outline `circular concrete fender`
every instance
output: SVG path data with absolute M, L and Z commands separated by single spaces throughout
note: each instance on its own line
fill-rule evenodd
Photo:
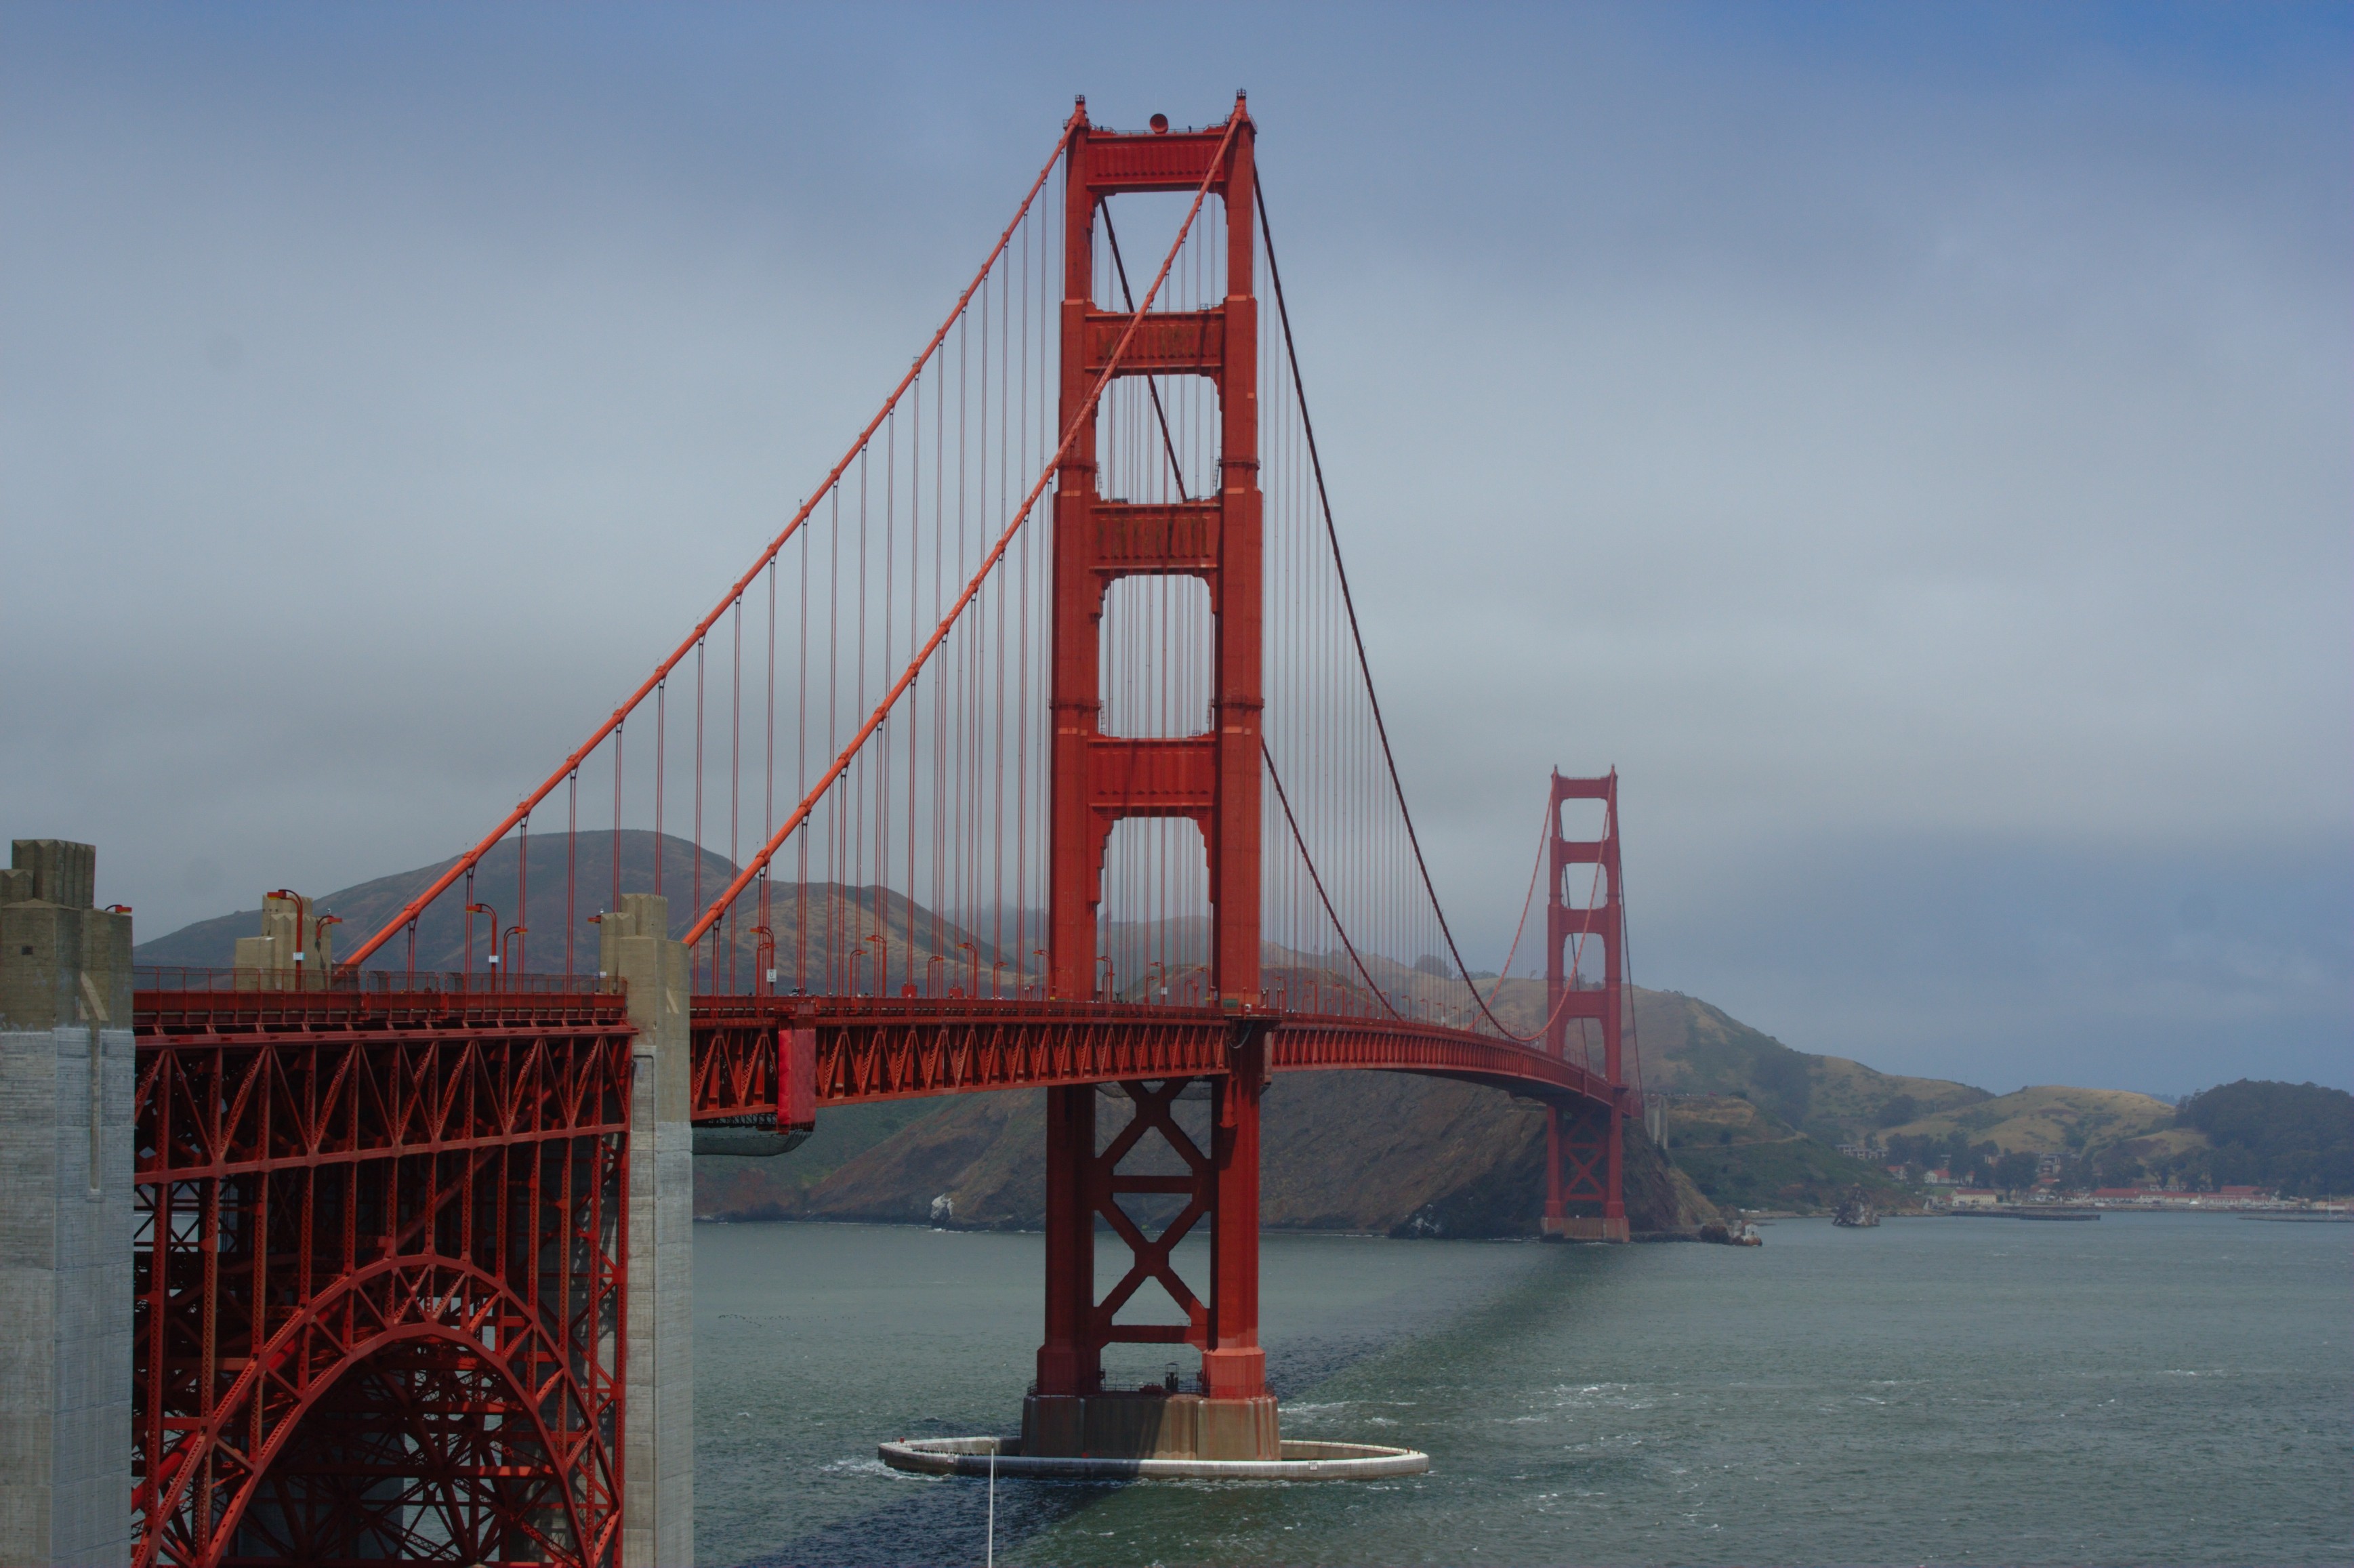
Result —
M 1431 1465 L 1427 1455 L 1405 1448 L 1332 1442 L 1282 1441 L 1280 1460 L 1130 1459 L 1021 1456 L 1017 1440 L 986 1437 L 897 1440 L 878 1445 L 878 1457 L 889 1467 L 917 1473 L 981 1478 L 990 1475 L 993 1455 L 995 1474 L 1002 1478 L 1078 1480 L 1150 1479 L 1154 1478 L 1322 1480 L 1371 1479 L 1427 1472 Z

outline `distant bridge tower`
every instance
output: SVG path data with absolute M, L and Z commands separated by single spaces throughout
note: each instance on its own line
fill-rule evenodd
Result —
M 1599 1065 L 1613 1092 L 1609 1105 L 1583 1100 L 1572 1110 L 1556 1104 L 1548 1110 L 1546 1234 L 1568 1239 L 1624 1241 L 1629 1238 L 1623 1197 L 1623 1128 L 1627 1107 L 1622 1070 L 1624 922 L 1616 768 L 1600 779 L 1572 779 L 1552 774 L 1548 836 L 1546 1048 L 1556 1056 L 1567 1056 L 1574 1022 L 1582 1049 L 1589 1037 L 1585 1022 L 1598 1023 L 1603 1059 Z M 1561 808 L 1572 800 L 1600 800 L 1605 810 L 1598 839 L 1573 840 L 1564 835 Z M 1598 989 L 1583 982 L 1569 956 L 1589 941 L 1601 945 L 1602 974 Z M 1599 874 L 1572 876 L 1591 866 Z

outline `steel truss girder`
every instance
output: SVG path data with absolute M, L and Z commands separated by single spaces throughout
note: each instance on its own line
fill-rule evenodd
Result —
M 606 1563 L 618 1558 L 631 1030 L 620 998 L 138 992 L 138 1037 L 133 1434 L 139 1563 L 206 1564 L 249 1556 Z
M 1580 1065 L 1509 1041 L 1417 1022 L 1291 1014 L 1284 1016 L 1270 1035 L 1271 1069 L 1278 1072 L 1352 1069 L 1396 1071 L 1458 1078 L 1538 1097 L 1609 1102 L 1613 1097 L 1606 1082 Z
M 817 1104 L 836 1105 L 934 1095 L 1223 1075 L 1235 1031 L 1257 1016 L 1215 1009 L 954 999 L 943 1001 L 705 996 L 694 1000 L 693 1115 L 705 1121 L 776 1114 L 780 1034 L 800 1027 L 814 1035 Z M 1492 1037 L 1413 1022 L 1286 1014 L 1267 1033 L 1271 1071 L 1389 1070 L 1455 1077 L 1538 1097 L 1611 1103 L 1609 1085 L 1578 1063 Z
M 693 1106 L 698 1121 L 776 1111 L 779 1033 L 800 1028 L 813 1033 L 816 1104 L 833 1105 L 946 1094 L 1198 1075 L 1225 1071 L 1233 1016 L 1214 1008 L 1144 1009 L 1102 1004 L 1021 1001 L 699 997 L 694 1004 Z

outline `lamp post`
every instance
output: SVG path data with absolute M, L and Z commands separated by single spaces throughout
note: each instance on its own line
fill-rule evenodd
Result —
M 969 971 L 968 994 L 978 997 L 978 952 L 976 945 L 970 940 L 954 945 L 969 954 Z
M 873 995 L 880 996 L 887 981 L 887 939 L 882 932 L 875 932 L 864 938 L 854 951 L 852 958 L 852 991 L 856 996 L 855 967 L 859 958 L 866 956 L 865 948 L 868 944 L 882 944 L 881 949 L 871 956 L 875 966 Z
M 498 959 L 496 949 L 499 923 L 494 908 L 486 903 L 470 901 L 464 907 L 467 916 L 464 931 L 464 975 L 471 979 L 472 914 L 481 913 L 490 916 L 492 937 L 492 949 L 488 960 L 493 991 L 496 990 Z
M 310 900 L 290 889 L 281 888 L 266 895 L 270 898 L 286 899 L 296 904 L 296 926 L 292 958 L 295 990 L 303 990 L 305 947 L 310 936 Z
M 507 950 L 507 942 L 514 941 L 516 963 L 508 967 L 510 974 L 520 969 L 524 945 L 522 939 L 527 933 L 527 927 L 518 924 L 508 927 L 505 936 L 500 940 L 500 952 L 503 956 Z
M 328 925 L 344 923 L 343 917 L 330 915 L 314 916 L 313 924 L 313 938 L 323 951 L 326 942 L 325 928 Z M 325 989 L 332 983 L 334 972 L 332 965 L 323 963 L 320 971 L 322 975 L 322 989 Z M 122 906 L 124 912 L 128 913 L 128 906 Z
M 764 924 L 749 928 L 756 938 L 756 994 L 773 995 L 777 977 L 775 967 L 775 939 L 771 928 Z

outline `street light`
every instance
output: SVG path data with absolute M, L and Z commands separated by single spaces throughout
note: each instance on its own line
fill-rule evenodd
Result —
M 527 927 L 518 924 L 509 927 L 504 938 L 501 938 L 500 950 L 503 955 L 506 951 L 506 941 L 514 940 L 517 961 L 515 965 L 510 966 L 510 971 L 520 969 L 524 943 L 519 939 L 527 934 Z M 495 955 L 493 961 L 498 961 Z
M 303 965 L 310 922 L 310 900 L 292 890 L 281 888 L 267 895 L 267 898 L 286 899 L 296 904 L 296 926 L 292 960 L 296 990 L 302 990 Z
M 757 938 L 755 957 L 757 975 L 765 975 L 765 991 L 761 991 L 756 982 L 756 991 L 759 994 L 774 994 L 777 973 L 774 966 L 775 951 L 775 940 L 771 928 L 764 924 L 750 928 L 750 932 Z
M 464 929 L 464 975 L 471 978 L 472 915 L 479 912 L 490 916 L 493 939 L 493 948 L 488 960 L 491 967 L 492 990 L 495 990 L 497 976 L 496 968 L 498 960 L 495 949 L 499 925 L 495 910 L 486 903 L 470 902 L 465 906 L 466 918 Z
M 976 945 L 970 941 L 963 941 L 954 945 L 970 954 L 968 990 L 970 995 L 978 996 L 978 953 Z
M 867 943 L 883 944 L 881 950 L 872 955 L 875 967 L 873 994 L 879 996 L 887 983 L 887 969 L 888 959 L 887 938 L 883 932 L 876 932 L 863 939 L 854 952 L 851 962 L 853 993 L 856 996 L 855 967 L 859 958 L 866 955 L 864 951 Z
M 323 955 L 327 938 L 324 927 L 329 925 L 344 923 L 343 917 L 330 915 L 314 916 L 313 923 L 313 939 Z M 322 977 L 322 989 L 326 989 L 331 982 L 333 974 L 333 966 L 326 963 L 323 956 L 321 971 Z M 123 908 L 128 913 L 128 906 Z

